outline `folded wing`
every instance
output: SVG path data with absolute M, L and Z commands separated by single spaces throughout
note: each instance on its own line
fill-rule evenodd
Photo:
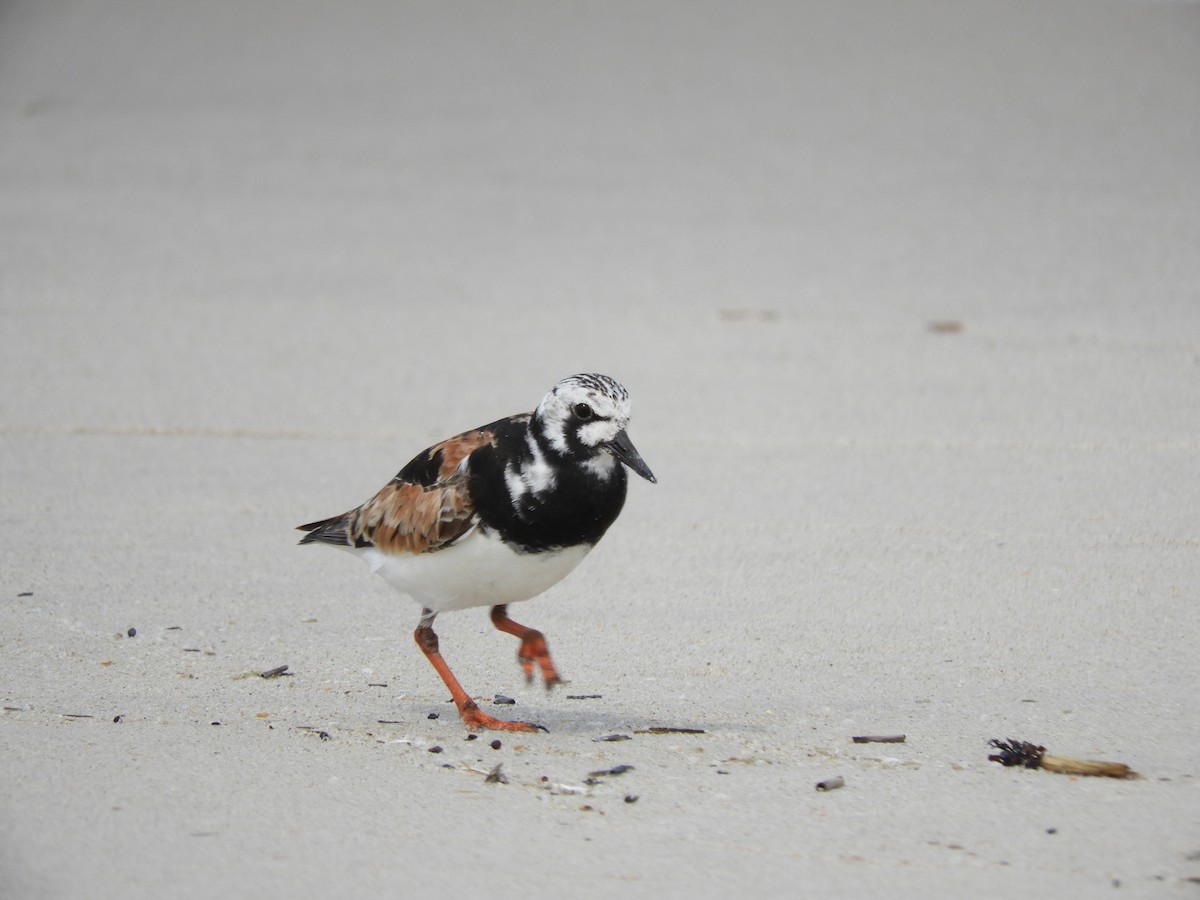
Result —
M 299 526 L 299 530 L 308 532 L 299 543 L 322 543 L 359 549 L 372 547 L 389 554 L 415 554 L 434 551 L 454 543 L 477 525 L 478 519 L 468 491 L 466 474 L 459 466 L 475 450 L 492 442 L 495 434 L 489 429 L 478 429 L 451 438 L 431 447 L 408 463 L 397 476 L 368 501 L 359 507 L 341 515 Z

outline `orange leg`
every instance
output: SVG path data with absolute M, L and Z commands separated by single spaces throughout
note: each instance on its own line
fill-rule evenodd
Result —
M 556 669 L 550 656 L 547 643 L 541 631 L 519 624 L 507 616 L 507 605 L 496 605 L 490 611 L 491 620 L 497 629 L 517 637 L 521 640 L 518 652 L 518 658 L 526 677 L 527 682 L 531 683 L 533 679 L 533 668 L 535 661 L 541 670 L 547 689 L 563 682 Z
M 416 643 L 441 677 L 450 692 L 465 725 L 471 732 L 483 728 L 510 731 L 530 732 L 547 730 L 542 726 L 529 723 L 500 720 L 483 713 L 473 699 L 465 692 L 440 653 L 438 638 L 432 627 L 435 615 L 430 609 L 425 609 L 414 635 Z

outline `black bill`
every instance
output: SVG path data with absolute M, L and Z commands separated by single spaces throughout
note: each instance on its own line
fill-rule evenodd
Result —
M 614 439 L 604 446 L 621 462 L 642 477 L 654 484 L 658 481 L 636 449 L 625 431 L 621 430 Z

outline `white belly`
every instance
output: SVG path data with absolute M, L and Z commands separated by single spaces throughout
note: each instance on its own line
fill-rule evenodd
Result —
M 443 550 L 420 554 L 387 555 L 373 548 L 357 551 L 371 568 L 399 590 L 408 594 L 421 605 L 436 612 L 512 603 L 532 598 L 556 584 L 581 562 L 592 547 L 585 544 L 559 550 L 536 553 L 516 553 L 494 535 L 486 535 L 477 529 L 456 544 Z

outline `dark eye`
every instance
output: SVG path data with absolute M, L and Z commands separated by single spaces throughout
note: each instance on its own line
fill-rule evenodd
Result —
M 583 403 L 577 403 L 573 408 L 575 415 L 581 420 L 587 421 L 593 417 L 594 413 L 590 405 Z

